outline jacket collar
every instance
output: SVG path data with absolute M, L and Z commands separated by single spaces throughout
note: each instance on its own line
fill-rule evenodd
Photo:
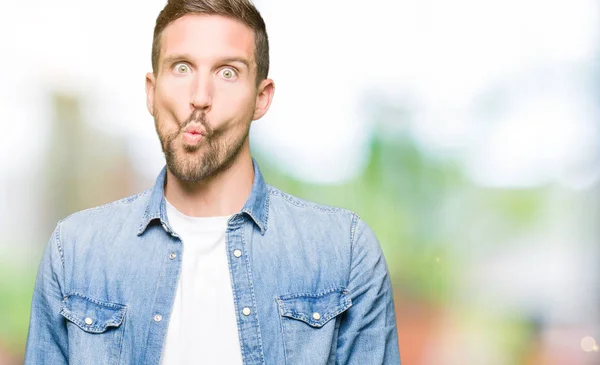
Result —
M 268 188 L 257 163 L 252 157 L 254 172 L 254 178 L 251 193 L 244 206 L 238 214 L 247 214 L 258 227 L 263 236 L 267 229 L 268 218 L 269 200 Z M 143 234 L 149 225 L 154 221 L 159 221 L 163 228 L 167 229 L 168 223 L 166 212 L 166 205 L 164 193 L 164 188 L 166 177 L 166 165 L 161 171 L 157 178 L 138 228 L 137 235 Z

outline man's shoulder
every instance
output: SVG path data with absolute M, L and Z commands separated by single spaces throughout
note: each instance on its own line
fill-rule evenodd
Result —
M 298 197 L 283 191 L 271 185 L 267 185 L 267 189 L 269 193 L 271 207 L 274 209 L 284 209 L 288 211 L 292 214 L 309 214 L 308 217 L 313 217 L 313 219 L 329 219 L 338 220 L 341 222 L 346 222 L 357 223 L 355 222 L 361 218 L 354 212 L 345 208 L 321 204 L 319 203 Z
M 63 227 L 86 227 L 90 228 L 97 227 L 104 227 L 112 222 L 126 222 L 137 216 L 138 221 L 141 219 L 152 191 L 151 187 L 139 193 L 123 198 L 101 205 L 93 207 L 73 213 L 59 221 L 57 224 Z

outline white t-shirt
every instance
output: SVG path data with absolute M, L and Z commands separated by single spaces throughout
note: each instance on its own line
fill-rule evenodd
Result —
M 161 365 L 213 364 L 242 365 L 242 359 L 231 283 L 226 253 L 225 234 L 229 216 L 200 218 L 186 216 L 167 202 L 167 217 L 172 228 L 183 241 L 183 253 L 181 270 L 165 343 L 161 359 Z

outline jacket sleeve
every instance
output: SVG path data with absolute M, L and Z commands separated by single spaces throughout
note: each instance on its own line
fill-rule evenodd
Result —
M 348 290 L 353 305 L 343 315 L 340 322 L 336 364 L 348 364 L 373 365 L 377 364 L 396 365 L 400 364 L 400 358 L 392 289 L 388 268 L 379 243 L 374 233 L 367 224 L 355 215 L 353 224 L 352 245 L 352 256 Z
M 52 365 L 68 364 L 68 350 L 67 331 L 65 319 L 60 313 L 60 309 L 63 298 L 64 280 L 64 264 L 62 254 L 62 248 L 60 240 L 60 223 L 59 223 L 45 248 L 38 271 L 33 295 L 25 358 L 25 365 L 53 364 Z

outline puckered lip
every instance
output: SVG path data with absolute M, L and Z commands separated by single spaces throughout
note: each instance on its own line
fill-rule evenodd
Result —
M 199 134 L 203 136 L 206 134 L 205 130 L 201 125 L 195 124 L 189 124 L 185 129 L 185 133 L 194 134 Z

